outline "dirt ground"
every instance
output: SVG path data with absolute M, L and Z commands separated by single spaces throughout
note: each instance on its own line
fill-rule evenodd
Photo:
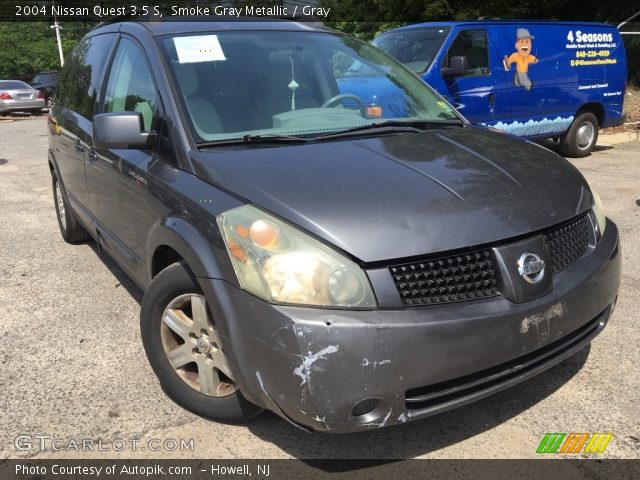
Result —
M 615 133 L 623 131 L 636 130 L 640 130 L 640 89 L 634 88 L 628 88 L 628 89 L 625 95 L 623 111 L 627 114 L 624 125 L 608 128 L 601 132 L 605 134 Z
M 640 89 L 628 89 L 625 97 L 624 108 L 628 115 L 627 122 L 640 122 Z M 636 126 L 636 127 L 640 128 L 640 125 Z

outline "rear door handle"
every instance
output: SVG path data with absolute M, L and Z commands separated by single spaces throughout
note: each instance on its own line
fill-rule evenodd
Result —
M 489 104 L 491 107 L 495 106 L 495 92 L 494 94 L 493 92 L 489 94 L 488 99 Z
M 84 152 L 84 147 L 80 140 L 81 139 L 76 139 L 75 146 L 75 150 L 80 153 Z
M 98 155 L 94 148 L 91 148 L 89 151 L 88 155 L 88 159 L 90 163 L 94 163 L 97 162 L 98 158 Z

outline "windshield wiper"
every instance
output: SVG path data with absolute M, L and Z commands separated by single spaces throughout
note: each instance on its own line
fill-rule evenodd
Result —
M 305 143 L 309 141 L 309 138 L 302 137 L 289 135 L 267 135 L 253 134 L 251 135 L 246 135 L 242 138 L 243 142 L 248 143 Z
M 267 135 L 254 134 L 250 135 L 245 135 L 239 138 L 223 139 L 216 141 L 205 141 L 196 143 L 197 148 L 209 147 L 221 145 L 238 144 L 254 144 L 277 143 L 291 143 L 298 144 L 307 142 L 312 139 L 302 137 L 283 135 Z
M 394 132 L 402 131 L 419 133 L 429 129 L 440 128 L 447 126 L 463 126 L 464 124 L 460 119 L 440 119 L 427 121 L 421 120 L 410 120 L 406 121 L 398 120 L 390 120 L 363 125 L 318 136 L 313 138 L 313 140 L 320 140 L 333 138 L 350 135 L 354 133 L 375 130 Z
M 352 135 L 354 133 L 367 131 L 394 132 L 412 132 L 419 133 L 429 129 L 440 128 L 444 126 L 463 126 L 464 124 L 461 120 L 453 119 L 428 120 L 427 121 L 419 120 L 406 121 L 398 120 L 390 120 L 368 124 L 329 133 L 313 137 L 304 137 L 288 135 L 272 135 L 248 134 L 238 138 L 223 139 L 215 141 L 202 141 L 196 143 L 196 148 L 203 148 L 234 144 L 301 144 L 315 141 Z

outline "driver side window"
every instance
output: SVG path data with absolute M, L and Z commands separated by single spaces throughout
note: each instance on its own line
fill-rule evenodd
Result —
M 467 76 L 489 75 L 488 49 L 486 31 L 482 29 L 461 30 L 454 41 L 451 45 L 444 60 L 443 64 L 446 68 L 450 66 L 450 59 L 455 56 L 465 56 L 467 59 L 468 71 Z
M 157 93 L 151 72 L 145 60 L 144 54 L 140 47 L 127 38 L 122 38 L 119 43 L 113 60 L 106 87 L 103 112 L 107 113 L 114 112 L 140 112 L 143 118 L 144 132 L 150 132 L 154 126 L 154 121 L 157 116 Z

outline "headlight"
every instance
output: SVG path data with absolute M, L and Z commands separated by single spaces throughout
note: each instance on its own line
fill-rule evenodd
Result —
M 246 205 L 228 211 L 218 216 L 217 221 L 240 285 L 244 289 L 269 302 L 276 303 L 367 309 L 376 308 L 376 301 L 365 273 L 358 265 L 298 230 L 250 205 Z
M 606 225 L 606 218 L 603 206 L 602 201 L 598 193 L 596 193 L 593 189 L 591 190 L 594 200 L 593 210 L 595 215 L 599 231 L 601 238 L 604 233 Z

